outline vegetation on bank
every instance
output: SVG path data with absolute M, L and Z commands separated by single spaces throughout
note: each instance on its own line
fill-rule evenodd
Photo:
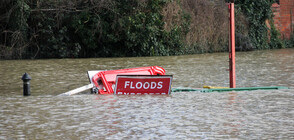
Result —
M 211 1 L 205 0 L 89 0 L 7 0 L 0 2 L 0 59 L 57 58 L 100 57 L 143 56 L 175 55 L 227 51 L 228 49 L 228 33 L 229 28 L 228 17 L 228 10 L 225 0 L 215 0 Z M 271 5 L 275 0 L 236 0 L 236 46 L 238 50 L 283 48 L 289 46 L 293 47 L 294 37 L 287 41 L 282 41 L 279 37 L 279 33 L 273 25 Z M 265 25 L 267 20 L 270 24 L 270 28 Z

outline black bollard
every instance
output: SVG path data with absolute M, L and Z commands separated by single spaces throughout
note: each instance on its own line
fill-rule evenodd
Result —
M 31 78 L 26 72 L 22 77 L 23 83 L 23 96 L 30 96 L 31 95 L 30 92 L 30 85 L 29 80 L 30 82 Z

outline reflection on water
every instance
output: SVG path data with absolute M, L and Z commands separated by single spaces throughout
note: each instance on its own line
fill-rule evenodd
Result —
M 230 92 L 222 93 L 201 93 L 197 92 L 187 93 L 175 93 L 164 96 L 149 95 L 133 96 L 98 95 L 54 96 L 74 88 L 88 84 L 86 71 L 91 70 L 116 69 L 133 67 L 157 65 L 164 67 L 168 74 L 174 75 L 173 86 L 200 87 L 204 85 L 219 86 L 228 86 L 228 54 L 224 53 L 166 57 L 120 58 L 74 59 L 46 60 L 28 60 L 0 61 L 0 90 L 0 139 L 111 139 L 294 139 L 294 103 L 294 76 L 294 49 L 287 49 L 283 50 L 277 50 L 237 53 L 236 63 L 237 79 L 237 86 L 241 87 L 250 86 L 287 86 L 293 89 L 286 90 Z M 32 96 L 28 97 L 22 97 L 22 82 L 20 78 L 24 72 L 28 72 L 32 78 L 31 84 Z

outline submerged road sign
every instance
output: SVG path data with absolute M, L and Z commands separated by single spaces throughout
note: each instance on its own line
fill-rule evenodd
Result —
M 139 94 L 137 95 L 144 94 L 152 94 L 161 95 L 170 94 L 171 89 L 172 75 L 162 75 L 158 76 L 152 75 L 117 75 L 116 84 L 114 94 L 121 95 L 134 95 Z

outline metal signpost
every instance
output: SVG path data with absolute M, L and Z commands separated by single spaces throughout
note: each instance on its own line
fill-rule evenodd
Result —
M 230 64 L 229 63 L 230 79 L 230 88 L 236 88 L 236 80 L 235 63 L 235 24 L 234 7 L 234 0 L 231 0 L 231 1 L 228 6 L 229 7 L 230 21 L 230 37 L 229 54 L 229 62 Z

